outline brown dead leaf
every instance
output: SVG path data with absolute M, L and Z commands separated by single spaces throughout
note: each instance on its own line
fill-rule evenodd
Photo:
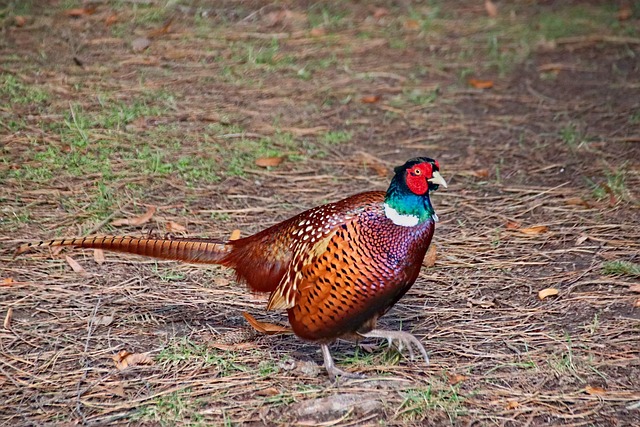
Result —
M 14 23 L 16 27 L 23 27 L 26 23 L 26 18 L 23 16 L 18 15 L 14 17 Z
M 377 157 L 370 154 L 364 151 L 360 151 L 354 154 L 354 159 L 360 162 L 365 166 L 373 170 L 378 176 L 382 177 L 386 177 L 389 169 L 385 166 L 383 161 Z
M 67 255 L 65 258 L 66 262 L 67 262 L 74 272 L 78 273 L 84 276 L 88 275 L 88 274 L 84 268 L 76 261 L 71 257 Z
M 381 98 L 381 96 L 377 95 L 370 95 L 368 96 L 363 96 L 360 100 L 361 103 L 374 103 L 378 102 Z
M 506 409 L 511 410 L 518 408 L 521 405 L 515 400 L 507 400 L 507 402 Z
M 420 23 L 418 20 L 412 19 L 408 19 L 404 21 L 404 28 L 407 30 L 415 31 L 420 29 Z
M 247 342 L 231 344 L 217 342 L 209 343 L 209 346 L 223 351 L 234 351 L 251 349 L 256 347 L 256 344 L 253 342 Z
M 483 80 L 472 78 L 468 80 L 468 84 L 473 87 L 479 89 L 488 89 L 493 87 L 495 83 L 491 80 Z
M 122 370 L 130 366 L 141 365 L 153 365 L 154 361 L 146 354 L 136 353 L 131 353 L 124 349 L 120 351 L 116 355 L 112 356 L 112 360 L 114 361 L 115 365 L 118 370 Z
M 315 27 L 311 29 L 309 33 L 311 37 L 321 37 L 325 35 L 326 35 L 326 31 L 324 28 L 320 27 Z
M 277 388 L 273 387 L 270 387 L 256 391 L 256 394 L 260 396 L 274 396 L 280 394 L 280 392 Z
M 570 205 L 579 206 L 583 206 L 587 208 L 591 208 L 590 204 L 583 199 L 579 197 L 571 197 L 566 199 L 565 200 L 565 204 Z
M 156 206 L 149 206 L 145 214 L 131 218 L 118 219 L 111 222 L 111 225 L 115 226 L 130 225 L 136 226 L 141 225 L 147 223 L 151 219 L 154 214 L 156 210 Z
M 576 239 L 575 245 L 578 246 L 585 242 L 585 241 L 589 239 L 589 236 L 584 234 L 580 236 Z
M 617 17 L 619 21 L 625 21 L 632 17 L 633 15 L 633 11 L 631 8 L 630 4 L 626 3 L 622 5 L 621 5 L 619 11 L 618 9 Z
M 9 277 L 2 279 L 0 282 L 0 286 L 11 286 L 14 282 L 14 280 L 10 277 Z
M 437 257 L 437 250 L 436 245 L 435 243 L 431 243 L 423 260 L 422 264 L 426 267 L 431 267 L 435 265 Z
M 640 293 L 640 284 L 629 285 L 629 289 L 631 292 Z
M 285 160 L 285 156 L 280 156 L 276 157 L 261 157 L 257 159 L 256 159 L 255 163 L 257 166 L 266 168 L 269 167 L 274 167 L 279 165 Z
M 540 291 L 539 290 L 538 296 L 540 300 L 544 300 L 546 297 L 558 295 L 559 293 L 558 289 L 554 288 L 546 288 Z
M 150 31 L 147 35 L 149 38 L 153 38 L 158 37 L 162 35 L 167 34 L 170 30 L 171 25 L 173 21 L 173 18 L 171 18 L 160 28 Z
M 509 230 L 516 230 L 520 228 L 520 224 L 518 222 L 512 221 L 507 221 L 505 228 Z
M 9 330 L 11 327 L 12 315 L 13 311 L 13 307 L 9 307 L 6 314 L 3 325 L 4 327 L 4 329 Z
M 468 379 L 468 377 L 460 374 L 456 374 L 450 373 L 447 372 L 446 374 L 448 378 L 448 382 L 450 385 L 454 385 L 464 381 Z
M 489 170 L 487 169 L 477 169 L 479 170 L 470 171 L 470 175 L 474 176 L 478 178 L 488 178 L 490 174 Z
M 105 20 L 105 24 L 106 26 L 110 26 L 114 24 L 118 21 L 118 17 L 117 14 L 110 14 Z
M 382 7 L 376 7 L 373 12 L 373 18 L 377 20 L 384 17 L 389 15 L 390 13 L 389 9 Z
M 240 239 L 241 235 L 241 230 L 239 229 L 234 229 L 231 234 L 229 238 L 229 240 L 236 240 Z
M 166 228 L 168 232 L 175 233 L 184 233 L 188 230 L 187 229 L 186 227 L 173 221 L 168 221 L 166 224 Z
M 95 262 L 100 265 L 104 264 L 105 260 L 105 258 L 104 251 L 101 249 L 94 249 L 94 254 L 93 252 L 94 260 Z
M 591 395 L 603 395 L 607 394 L 607 391 L 603 388 L 595 386 L 586 386 L 584 391 L 588 394 Z
M 248 313 L 242 311 L 242 314 L 251 326 L 257 331 L 268 335 L 281 334 L 287 334 L 292 333 L 291 328 L 278 325 L 270 323 L 257 321 L 255 318 Z
M 95 5 L 94 7 L 80 8 L 75 8 L 66 10 L 63 14 L 70 17 L 77 18 L 84 16 L 91 15 L 95 13 L 96 9 Z
M 637 299 L 634 304 L 634 307 L 638 308 L 639 306 L 640 308 L 640 299 Z
M 537 225 L 539 226 L 534 226 L 526 228 L 522 228 L 518 230 L 520 232 L 524 234 L 531 235 L 543 234 L 549 231 L 549 227 L 542 225 Z
M 494 18 L 498 16 L 498 9 L 494 2 L 490 0 L 485 0 L 484 4 L 486 12 L 489 17 Z

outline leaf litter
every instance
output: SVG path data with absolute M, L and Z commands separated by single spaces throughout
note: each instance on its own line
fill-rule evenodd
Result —
M 159 5 L 149 4 L 135 13 L 155 12 L 152 22 L 138 23 L 132 7 L 100 8 L 72 19 L 50 20 L 53 10 L 29 15 L 25 27 L 6 26 L 7 37 L 26 51 L 37 51 L 45 36 L 53 54 L 14 62 L 15 46 L 2 45 L 4 79 L 14 76 L 30 89 L 51 88 L 56 97 L 1 112 L 21 130 L 1 129 L 10 175 L 0 187 L 3 213 L 0 276 L 16 280 L 1 285 L 0 313 L 12 312 L 9 330 L 0 331 L 2 370 L 0 393 L 8 422 L 112 424 L 122 422 L 236 424 L 261 425 L 266 423 L 356 425 L 383 419 L 389 425 L 464 425 L 475 422 L 516 425 L 637 424 L 638 300 L 635 276 L 601 274 L 602 262 L 619 259 L 637 262 L 638 244 L 637 187 L 638 134 L 632 123 L 638 84 L 628 52 L 638 55 L 637 36 L 613 34 L 613 25 L 598 34 L 542 40 L 500 80 L 485 54 L 488 24 L 496 31 L 509 20 L 517 24 L 565 6 L 540 5 L 535 11 L 503 1 L 489 24 L 483 2 L 443 3 L 435 14 L 430 5 L 411 10 L 344 2 L 327 4 L 321 12 L 290 4 L 291 15 L 264 17 L 278 9 L 270 5 L 189 9 L 179 5 L 170 29 Z M 434 240 L 437 258 L 395 308 L 378 321 L 381 328 L 410 330 L 422 340 L 431 355 L 430 367 L 403 358 L 389 364 L 384 342 L 362 340 L 371 353 L 340 342 L 332 347 L 340 368 L 367 373 L 371 380 L 330 384 L 319 366 L 323 361 L 317 347 L 287 334 L 260 335 L 240 314 L 253 313 L 262 324 L 287 325 L 282 313 L 264 313 L 265 299 L 235 284 L 232 272 L 110 254 L 108 263 L 92 266 L 90 277 L 76 274 L 52 250 L 11 259 L 16 245 L 26 240 L 76 235 L 100 225 L 94 210 L 98 185 L 103 181 L 123 205 L 134 198 L 154 206 L 183 205 L 162 210 L 161 224 L 188 224 L 190 235 L 226 238 L 235 227 L 248 235 L 310 207 L 365 190 L 385 188 L 394 166 L 417 154 L 438 158 L 451 187 L 431 196 L 440 218 Z M 111 159 L 115 183 L 98 174 L 52 176 L 51 180 L 20 182 L 10 171 L 36 165 L 28 149 L 37 142 L 71 155 L 71 144 L 47 126 L 68 117 L 70 102 L 87 117 L 106 110 L 110 94 L 127 106 L 165 107 L 164 112 L 142 113 L 121 130 L 90 126 L 91 141 L 122 141 L 158 148 L 157 141 L 179 140 L 179 156 L 192 159 L 214 156 L 218 181 L 186 181 L 179 172 L 143 174 L 118 155 Z M 110 357 L 124 347 L 127 356 L 173 352 L 180 363 L 120 371 Z M 270 151 L 237 156 L 240 140 L 259 142 L 272 137 Z M 159 28 L 150 51 L 131 53 L 127 41 L 149 34 Z M 84 69 L 73 65 L 72 40 L 54 35 L 70 31 L 82 41 Z M 500 36 L 497 54 L 503 59 L 521 46 L 519 40 Z M 600 178 L 617 170 L 626 171 L 626 193 Z M 255 158 L 287 155 L 289 160 L 267 170 L 253 163 Z M 465 79 L 470 72 L 495 85 L 479 91 Z M 161 412 L 169 398 L 184 403 L 182 415 Z M 571 146 L 568 129 L 585 129 L 584 142 Z M 159 134 L 148 116 L 158 117 L 175 127 Z M 540 301 L 537 291 L 551 285 L 562 295 Z M 351 139 L 336 145 L 321 142 L 344 131 Z M 545 64 L 563 64 L 552 75 L 540 77 Z M 470 377 L 452 385 L 442 371 Z M 232 159 L 242 166 L 234 176 L 223 169 Z M 279 146 L 284 131 L 293 137 L 292 146 Z M 143 187 L 143 196 L 132 196 L 130 183 Z M 381 396 L 373 405 L 358 405 L 372 395 Z M 282 369 L 307 363 L 317 370 Z M 360 101 L 365 96 L 381 96 L 373 104 Z M 187 336 L 194 347 L 175 345 Z M 619 20 L 618 27 L 634 23 L 631 17 Z M 109 220 L 94 231 L 108 232 Z M 312 73 L 297 74 L 303 65 Z M 375 159 L 357 158 L 360 151 Z

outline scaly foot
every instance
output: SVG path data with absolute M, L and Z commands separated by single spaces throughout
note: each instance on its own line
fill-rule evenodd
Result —
M 332 381 L 336 381 L 340 378 L 353 379 L 361 379 L 366 378 L 364 375 L 356 373 L 347 372 L 340 369 L 335 366 L 334 362 L 327 344 L 320 344 L 322 351 L 325 367 L 329 376 Z
M 364 337 L 384 338 L 388 340 L 390 347 L 394 342 L 394 340 L 397 341 L 397 346 L 399 352 L 405 347 L 409 350 L 410 360 L 414 360 L 414 356 L 413 347 L 417 348 L 425 360 L 427 365 L 429 365 L 429 358 L 425 349 L 421 343 L 416 337 L 409 333 L 401 331 L 390 331 L 375 329 L 361 335 Z

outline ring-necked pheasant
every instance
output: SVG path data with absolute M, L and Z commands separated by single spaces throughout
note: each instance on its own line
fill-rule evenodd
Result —
M 327 346 L 338 338 L 357 339 L 364 337 L 378 337 L 398 342 L 400 348 L 405 346 L 413 356 L 412 346 L 418 349 L 428 364 L 427 352 L 417 338 L 406 332 L 375 329 L 377 319 L 385 313 L 408 291 L 418 276 L 422 261 L 432 239 L 437 218 L 428 193 L 447 183 L 439 173 L 437 160 L 422 157 L 412 159 L 396 169 L 387 192 L 367 192 L 308 210 L 249 237 L 226 242 L 209 239 L 164 239 L 125 237 L 97 237 L 54 240 L 22 245 L 18 253 L 40 246 L 71 246 L 102 249 L 186 262 L 219 264 L 235 269 L 239 280 L 247 283 L 252 290 L 271 293 L 267 309 L 286 309 L 293 332 L 300 337 L 320 344 L 326 368 L 330 376 L 355 376 L 336 368 Z

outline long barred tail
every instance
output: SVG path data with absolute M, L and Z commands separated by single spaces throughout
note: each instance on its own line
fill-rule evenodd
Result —
M 105 236 L 96 237 L 61 239 L 25 244 L 18 248 L 15 255 L 23 254 L 33 248 L 44 247 L 70 246 L 108 250 L 158 258 L 193 263 L 202 263 L 217 264 L 224 263 L 224 258 L 233 250 L 230 245 L 210 239 L 191 239 L 187 238 L 167 239 L 138 238 L 126 236 Z

